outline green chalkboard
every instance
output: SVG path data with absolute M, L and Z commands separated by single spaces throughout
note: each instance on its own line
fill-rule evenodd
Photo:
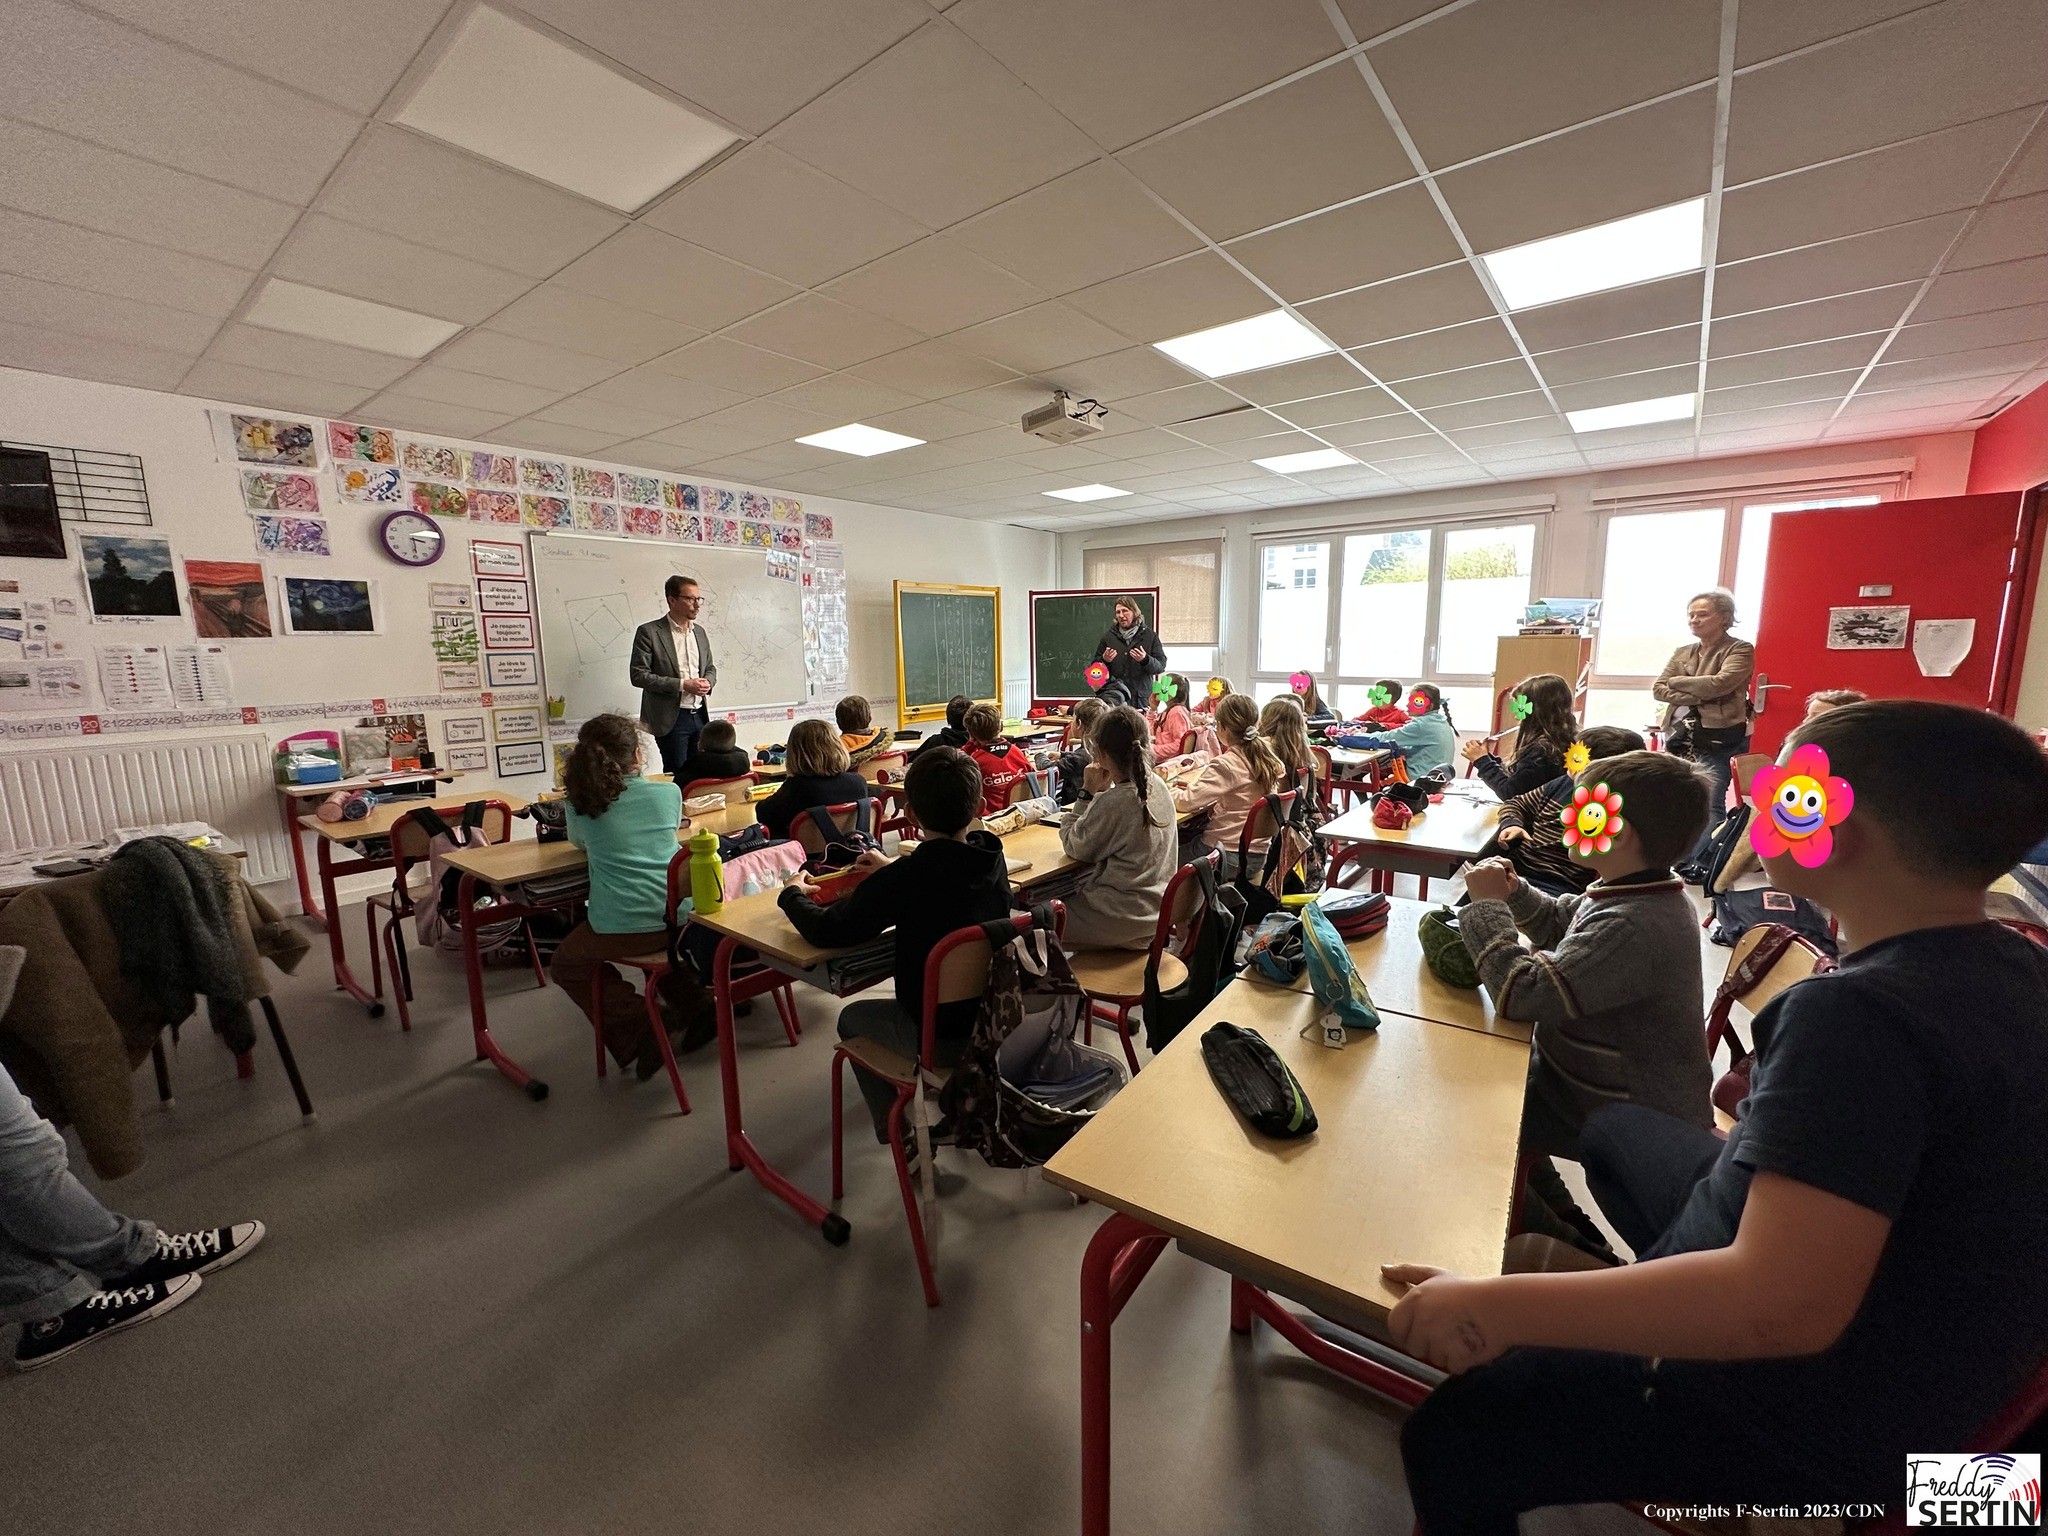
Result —
M 943 717 L 947 702 L 956 694 L 1001 705 L 1000 588 L 926 585 L 898 582 L 895 587 L 897 628 L 898 710 L 904 723 Z
M 1037 701 L 1074 700 L 1092 693 L 1084 678 L 1087 667 L 1097 656 L 1096 643 L 1112 623 L 1115 598 L 1121 595 L 1136 596 L 1147 624 L 1157 629 L 1158 590 L 1149 588 L 1132 592 L 1098 591 L 1031 592 L 1033 661 L 1032 666 L 1032 696 Z

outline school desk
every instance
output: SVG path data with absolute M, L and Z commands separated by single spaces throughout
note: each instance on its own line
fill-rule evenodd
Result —
M 1413 874 L 1423 881 L 1424 894 L 1430 878 L 1448 879 L 1464 865 L 1475 860 L 1495 829 L 1500 807 L 1490 796 L 1483 801 L 1470 791 L 1449 793 L 1398 831 L 1375 826 L 1372 805 L 1363 803 L 1330 820 L 1319 829 L 1322 838 L 1343 846 L 1331 862 L 1333 876 L 1342 863 L 1358 862 L 1377 872 L 1374 888 L 1388 889 L 1393 874 Z
M 324 931 L 327 927 L 326 913 L 313 900 L 300 828 L 302 814 L 310 804 L 338 791 L 385 788 L 402 784 L 430 784 L 452 781 L 457 775 L 450 770 L 419 769 L 408 771 L 355 776 L 332 782 L 315 784 L 286 784 L 278 786 L 283 825 L 290 845 L 298 894 L 303 914 Z
M 1430 1390 L 1425 1378 L 1312 1332 L 1276 1295 L 1359 1331 L 1379 1333 L 1398 1296 L 1380 1277 L 1381 1264 L 1420 1261 L 1472 1276 L 1500 1273 L 1515 1168 L 1528 1050 L 1520 1041 L 1383 1011 L 1381 1029 L 1334 1050 L 1300 1033 L 1319 1013 L 1313 997 L 1238 981 L 1226 990 L 1104 1108 L 1044 1169 L 1046 1179 L 1112 1211 L 1089 1244 L 1081 1266 L 1082 1532 L 1105 1536 L 1110 1527 L 1111 1328 L 1167 1242 L 1231 1275 L 1231 1330 L 1247 1334 L 1258 1316 L 1309 1357 L 1380 1394 L 1413 1406 Z M 1214 1022 L 1227 1021 L 1258 1030 L 1294 1072 L 1319 1117 L 1319 1131 L 1298 1141 L 1270 1140 L 1250 1130 L 1213 1085 L 1201 1055 L 1200 1037 Z

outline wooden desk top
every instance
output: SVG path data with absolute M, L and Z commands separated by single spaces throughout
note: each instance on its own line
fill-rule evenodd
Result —
M 1323 837 L 1335 842 L 1384 843 L 1423 852 L 1475 857 L 1492 834 L 1500 809 L 1498 801 L 1477 802 L 1469 798 L 1447 795 L 1401 830 L 1385 830 L 1374 825 L 1371 805 L 1358 805 L 1320 827 Z
M 1385 1314 L 1399 1297 L 1378 1275 L 1381 1264 L 1419 1261 L 1473 1276 L 1500 1273 L 1521 1118 L 1528 1049 L 1516 1041 L 1393 1015 L 1375 1032 L 1334 1051 L 1299 1033 L 1317 1014 L 1312 997 L 1234 982 L 1045 1166 L 1047 1179 L 1186 1241 L 1198 1256 L 1245 1272 L 1333 1316 Z M 1317 1134 L 1299 1141 L 1272 1141 L 1249 1129 L 1214 1086 L 1201 1056 L 1200 1035 L 1222 1019 L 1258 1030 L 1295 1073 L 1321 1121 Z
M 692 922 L 735 938 L 766 957 L 799 970 L 808 970 L 845 951 L 818 948 L 805 941 L 778 907 L 780 891 L 776 889 L 726 902 L 718 913 L 692 916 Z
M 1010 878 L 1013 887 L 1022 888 L 1038 884 L 1086 866 L 1065 854 L 1058 828 L 1032 823 L 1002 838 L 1006 857 L 1027 860 L 1031 866 L 1028 870 L 1013 873 Z
M 1525 1044 L 1531 1037 L 1531 1025 L 1499 1018 L 1485 989 L 1467 990 L 1444 983 L 1429 968 L 1420 948 L 1417 927 L 1422 916 L 1439 904 L 1391 896 L 1388 927 L 1379 934 L 1347 942 L 1347 948 L 1377 1010 L 1410 1016 L 1448 1026 L 1499 1035 Z M 1306 992 L 1309 986 L 1305 974 L 1291 990 Z
M 356 776 L 326 783 L 279 785 L 279 792 L 286 797 L 296 799 L 323 799 L 333 792 L 380 787 L 390 784 L 428 781 L 451 782 L 458 776 L 454 771 L 443 769 L 418 769 Z
M 515 814 L 527 808 L 528 801 L 521 796 L 502 790 L 490 789 L 459 799 L 421 798 L 383 803 L 374 807 L 361 819 L 327 822 L 310 813 L 298 817 L 300 826 L 331 842 L 350 842 L 374 836 L 387 835 L 400 819 L 413 810 L 431 806 L 443 812 L 458 812 L 471 799 L 504 801 Z
M 1361 767 L 1391 757 L 1391 753 L 1385 749 L 1358 750 L 1334 746 L 1328 746 L 1323 749 L 1328 753 L 1335 768 L 1350 769 Z

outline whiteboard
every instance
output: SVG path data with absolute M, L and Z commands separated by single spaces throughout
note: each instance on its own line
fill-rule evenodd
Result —
M 713 712 L 801 703 L 807 697 L 800 583 L 771 577 L 764 552 L 567 534 L 534 534 L 529 541 L 546 694 L 564 700 L 564 719 L 574 723 L 611 709 L 638 718 L 641 697 L 627 675 L 634 633 L 640 624 L 665 615 L 662 587 L 670 573 L 697 579 L 705 599 L 699 618 L 711 641 L 719 681 L 710 703 Z

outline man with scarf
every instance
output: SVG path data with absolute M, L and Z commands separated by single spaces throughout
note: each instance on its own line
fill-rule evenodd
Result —
M 1121 686 L 1127 701 L 1140 707 L 1152 696 L 1152 679 L 1166 670 L 1166 653 L 1156 632 L 1145 622 L 1137 598 L 1122 595 L 1115 601 L 1113 623 L 1097 643 L 1093 657 L 1107 665 L 1111 677 L 1097 693 L 1105 696 L 1108 689 Z

